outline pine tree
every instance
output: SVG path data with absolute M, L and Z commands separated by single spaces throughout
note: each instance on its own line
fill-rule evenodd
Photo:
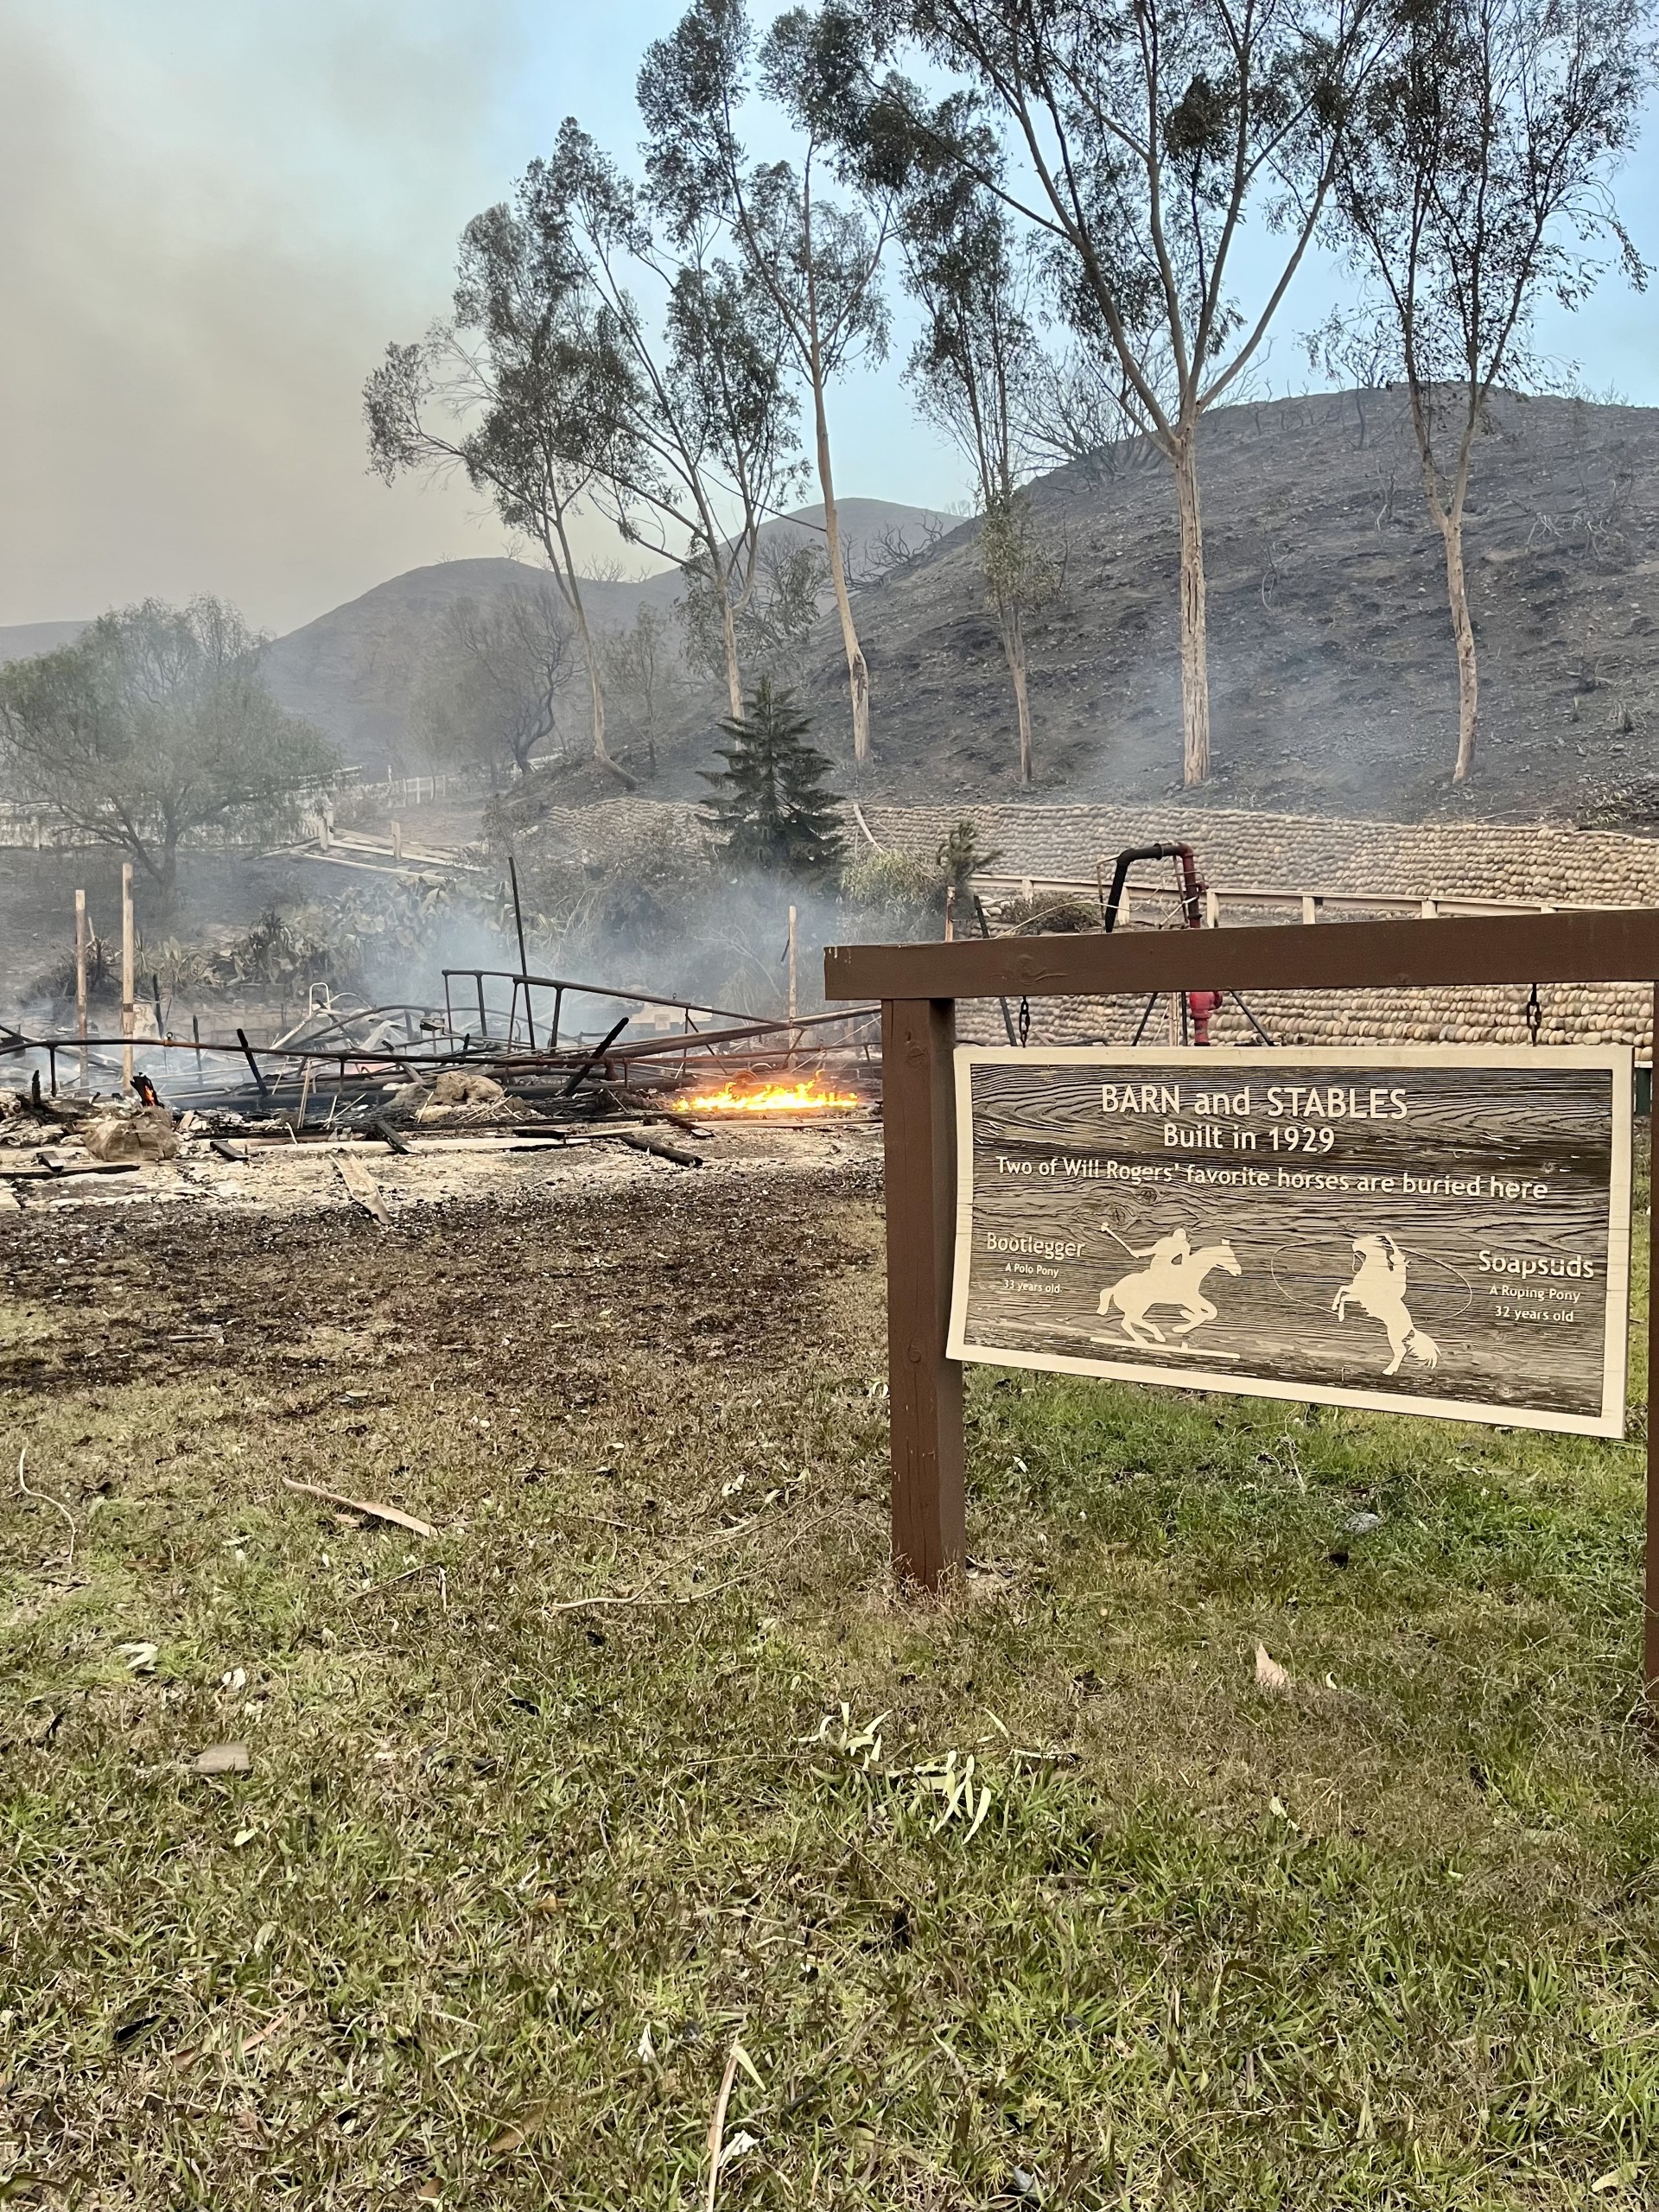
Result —
M 728 855 L 766 870 L 807 878 L 828 877 L 839 869 L 845 854 L 835 796 L 823 788 L 831 763 L 805 741 L 810 718 L 794 710 L 790 690 L 774 691 L 768 678 L 760 679 L 744 715 L 721 723 L 733 742 L 719 751 L 727 766 L 721 771 L 700 772 L 715 790 L 709 806 Z

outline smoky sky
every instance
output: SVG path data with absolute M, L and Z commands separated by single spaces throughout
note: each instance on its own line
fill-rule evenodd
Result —
M 283 632 L 412 566 L 512 550 L 481 501 L 463 485 L 384 486 L 366 471 L 360 407 L 362 379 L 391 339 L 414 339 L 448 306 L 457 235 L 470 215 L 499 199 L 570 111 L 625 159 L 638 136 L 632 80 L 645 45 L 672 25 L 683 0 L 0 0 L 0 290 L 8 319 L 0 361 L 0 625 L 75 619 L 151 594 L 175 601 L 207 590 L 233 599 L 254 624 Z M 898 377 L 910 335 L 901 312 L 887 368 L 852 376 L 831 400 L 837 482 L 843 492 L 953 506 L 966 491 L 960 461 L 913 416 Z M 1610 283 L 1581 315 L 1545 328 L 1546 341 L 1583 362 L 1585 385 L 1649 404 L 1659 398 L 1653 302 Z M 1306 388 L 1295 334 L 1323 321 L 1341 276 L 1316 252 L 1287 301 L 1255 381 L 1257 391 Z M 1652 131 L 1620 191 L 1643 250 L 1659 256 Z M 618 541 L 596 520 L 586 532 L 588 556 L 614 556 Z M 1259 271 L 1248 240 L 1240 273 L 1271 282 L 1272 245 Z
M 0 452 L 0 623 L 77 618 L 151 592 L 175 600 L 204 589 L 231 596 L 256 623 L 283 630 L 410 565 L 505 550 L 501 531 L 467 487 L 385 486 L 366 474 L 359 397 L 363 377 L 390 338 L 414 338 L 445 305 L 459 228 L 510 182 L 515 117 L 503 97 L 525 54 L 525 14 L 474 0 L 0 0 L 0 289 L 9 308 Z

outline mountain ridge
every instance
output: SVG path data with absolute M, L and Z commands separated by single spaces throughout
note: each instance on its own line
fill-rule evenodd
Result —
M 430 564 L 395 575 L 267 646 L 264 666 L 279 702 L 314 722 L 342 747 L 349 762 L 375 769 L 428 765 L 415 759 L 408 720 L 425 632 L 461 598 L 489 599 L 525 583 L 550 588 L 546 570 L 535 564 L 498 556 Z M 582 578 L 581 589 L 590 623 L 601 632 L 627 628 L 642 606 L 669 613 L 684 588 L 679 569 L 671 567 L 640 579 Z M 870 554 L 885 530 L 957 528 L 959 518 L 892 501 L 850 497 L 839 503 L 843 539 L 855 564 Z M 785 549 L 822 537 L 822 505 L 815 504 L 776 518 L 762 526 L 762 539 Z

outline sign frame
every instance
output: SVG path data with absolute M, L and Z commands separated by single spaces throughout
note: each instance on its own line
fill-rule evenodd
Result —
M 975 1192 L 972 1070 L 984 1065 L 1116 1069 L 1185 1067 L 1224 1083 L 1269 1074 L 1279 1057 L 1276 1047 L 1064 1046 L 1031 1048 L 957 1044 L 953 1052 L 957 1173 L 952 1292 L 946 1348 L 948 1357 L 961 1362 L 1298 1402 L 1307 1402 L 1621 1440 L 1625 1430 L 1630 1249 L 1632 1049 L 1624 1046 L 1517 1046 L 1285 1047 L 1282 1060 L 1294 1067 L 1357 1072 L 1368 1067 L 1489 1070 L 1584 1067 L 1607 1071 L 1612 1089 L 1608 1249 L 1602 1296 L 1608 1323 L 1604 1331 L 1600 1413 L 1594 1416 L 1559 1414 L 1491 1401 L 1454 1399 L 1346 1386 L 1272 1381 L 1197 1364 L 1188 1368 L 997 1347 L 968 1340 L 969 1267 Z
M 962 1364 L 947 1355 L 955 1227 L 956 1134 L 952 1073 L 956 1001 L 1064 995 L 1127 996 L 1183 990 L 1343 990 L 1644 982 L 1659 1012 L 1659 910 L 1649 906 L 1395 921 L 1062 935 L 826 948 L 823 988 L 829 1002 L 880 1001 L 882 1020 L 893 1565 L 897 1579 L 931 1589 L 966 1567 Z M 1652 1717 L 1659 1715 L 1659 1417 L 1648 1421 L 1643 1674 Z M 1648 1329 L 1648 1405 L 1659 1414 L 1659 1319 L 1650 1295 Z M 1649 1205 L 1649 1282 L 1659 1286 L 1659 1205 Z

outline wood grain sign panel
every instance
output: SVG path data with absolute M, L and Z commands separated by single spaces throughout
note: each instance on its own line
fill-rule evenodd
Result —
M 1102 1051 L 964 1047 L 957 1051 L 958 1210 L 949 1353 L 965 1360 L 1611 1436 L 1623 1434 L 1629 1278 L 1632 1057 L 1628 1048 Z

